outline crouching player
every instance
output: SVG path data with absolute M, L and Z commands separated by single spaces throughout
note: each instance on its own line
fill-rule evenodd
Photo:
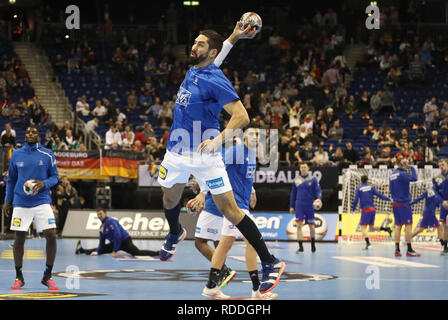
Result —
M 443 240 L 443 236 L 442 229 L 437 218 L 435 214 L 436 208 L 441 206 L 442 202 L 441 198 L 435 193 L 433 189 L 428 189 L 420 196 L 411 202 L 411 206 L 415 204 L 424 199 L 426 200 L 422 218 L 419 223 L 417 228 L 413 233 L 412 237 L 414 237 L 423 231 L 428 228 L 437 228 L 438 239 L 439 238 L 442 245 L 444 244 Z

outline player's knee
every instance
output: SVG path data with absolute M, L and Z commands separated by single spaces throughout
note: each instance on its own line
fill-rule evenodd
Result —
M 47 241 L 55 242 L 56 240 L 56 233 L 54 229 L 49 229 L 51 230 L 46 230 L 44 231 L 44 235 Z
M 195 245 L 196 249 L 201 250 L 206 243 L 206 240 L 199 238 L 195 238 Z

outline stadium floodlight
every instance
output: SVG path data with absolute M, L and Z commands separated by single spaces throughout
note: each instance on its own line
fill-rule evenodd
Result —
M 16 2 L 16 0 L 9 0 L 10 5 L 11 4 L 15 4 Z
M 186 6 L 191 6 L 191 1 L 183 1 L 183 5 Z
M 191 1 L 191 5 L 194 6 L 199 6 L 199 1 Z

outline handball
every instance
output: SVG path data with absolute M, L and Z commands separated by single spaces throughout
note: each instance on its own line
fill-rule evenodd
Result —
M 322 202 L 321 201 L 317 199 L 317 201 L 316 199 L 313 203 L 313 206 L 315 210 L 320 210 L 322 206 Z
M 35 182 L 34 184 L 33 180 L 29 180 L 25 182 L 23 186 L 24 193 L 28 195 L 33 195 L 33 187 L 35 186 Z
M 260 16 L 257 13 L 253 12 L 245 12 L 240 19 L 240 27 L 242 30 L 246 29 L 249 24 L 252 28 L 256 28 L 255 29 L 258 34 L 261 30 L 262 26 L 262 20 Z

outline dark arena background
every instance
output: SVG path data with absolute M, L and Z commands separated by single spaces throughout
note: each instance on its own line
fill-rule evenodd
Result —
M 220 68 L 233 85 L 249 116 L 251 126 L 258 128 L 268 136 L 264 156 L 272 156 L 269 165 L 258 159 L 254 180 L 257 202 L 251 213 L 271 252 L 289 265 L 274 291 L 282 300 L 446 300 L 447 257 L 443 256 L 436 227 L 428 228 L 413 239 L 413 246 L 422 257 L 395 257 L 393 235 L 380 231 L 371 232 L 372 247 L 366 252 L 360 226 L 361 210 L 351 211 L 355 192 L 364 173 L 376 189 L 389 196 L 389 178 L 400 157 L 408 158 L 417 171 L 419 180 L 411 185 L 411 198 L 415 199 L 442 177 L 438 160 L 448 158 L 448 0 L 246 1 L 88 1 L 0 0 L 0 170 L 0 201 L 4 203 L 11 153 L 25 144 L 25 131 L 30 125 L 39 129 L 41 145 L 53 151 L 59 174 L 59 183 L 51 188 L 52 207 L 56 220 L 58 249 L 52 277 L 61 290 L 52 292 L 38 283 L 45 264 L 45 238 L 31 226 L 27 234 L 23 267 L 26 284 L 21 290 L 9 290 L 14 278 L 14 232 L 10 230 L 11 217 L 2 213 L 0 224 L 0 299 L 123 300 L 201 300 L 207 303 L 201 293 L 207 281 L 210 264 L 194 246 L 197 216 L 187 214 L 185 205 L 196 194 L 187 186 L 182 196 L 180 221 L 187 230 L 186 240 L 177 246 L 176 257 L 164 263 L 156 257 L 135 257 L 120 251 L 117 256 L 103 255 L 93 257 L 74 254 L 77 241 L 85 248 L 97 247 L 101 225 L 96 209 L 103 208 L 126 229 L 140 249 L 159 250 L 169 230 L 163 209 L 162 190 L 157 180 L 161 163 L 165 155 L 179 87 L 191 65 L 188 60 L 193 43 L 200 30 L 214 29 L 226 39 L 244 12 L 256 12 L 262 19 L 262 29 L 254 39 L 241 39 L 233 47 Z M 316 213 L 316 252 L 310 252 L 310 226 L 303 226 L 305 252 L 297 253 L 296 217 L 290 213 L 290 194 L 295 179 L 300 176 L 299 163 L 308 163 L 322 190 L 322 207 Z M 237 277 L 222 291 L 240 301 L 250 297 L 251 283 L 245 266 L 244 243 L 238 240 L 230 251 L 226 264 L 237 271 Z M 394 226 L 387 218 L 392 211 L 390 204 L 376 199 L 376 226 Z M 424 200 L 413 207 L 413 230 L 417 228 L 425 205 Z M 221 130 L 228 124 L 230 116 L 223 111 L 219 118 Z

